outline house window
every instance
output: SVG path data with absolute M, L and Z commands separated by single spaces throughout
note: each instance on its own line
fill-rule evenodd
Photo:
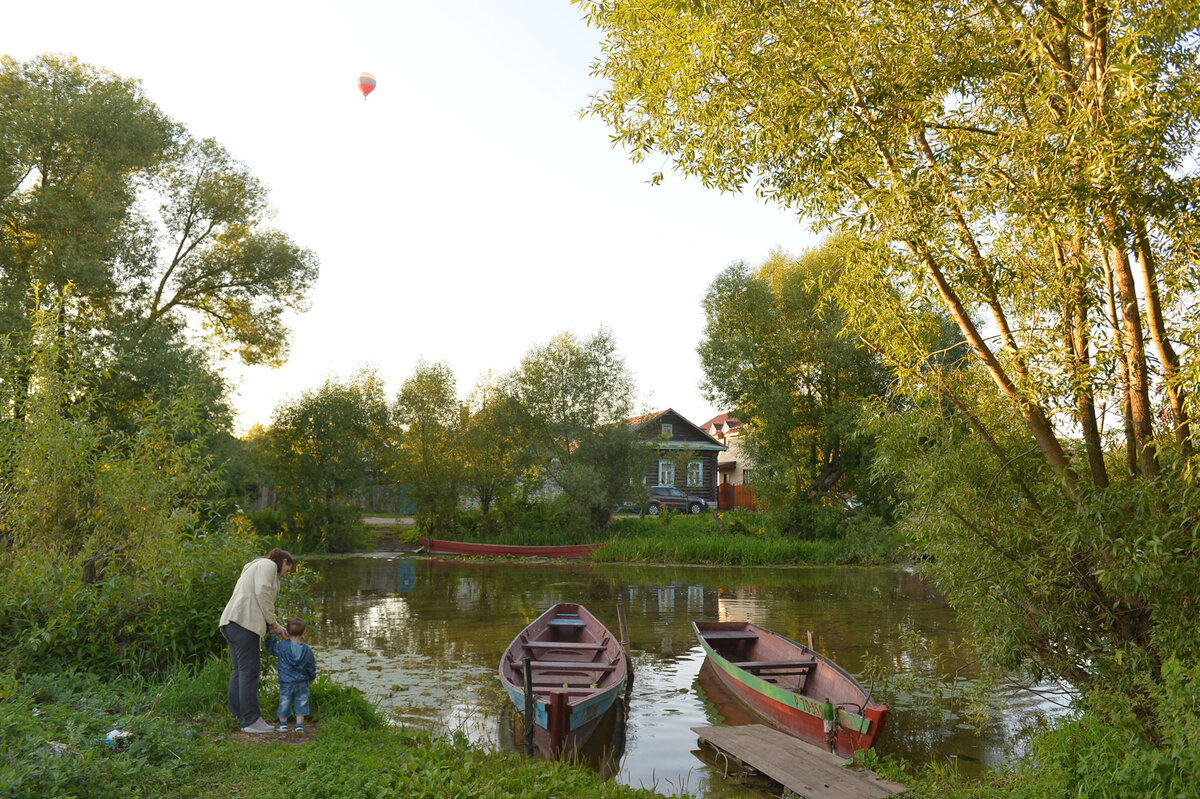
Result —
M 672 438 L 673 434 L 673 424 L 664 423 L 661 427 L 662 436 L 668 439 Z
M 688 462 L 687 471 L 687 483 L 688 487 L 699 487 L 703 485 L 703 463 L 699 461 Z
M 742 481 L 743 485 L 752 485 L 751 470 L 743 470 L 742 476 L 743 480 Z
M 675 469 L 673 461 L 659 461 L 658 467 L 659 475 L 659 485 L 669 486 L 673 486 L 675 478 L 674 473 Z

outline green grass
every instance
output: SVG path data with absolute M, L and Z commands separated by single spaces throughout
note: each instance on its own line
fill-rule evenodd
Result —
M 360 693 L 323 678 L 313 684 L 312 738 L 300 744 L 288 743 L 272 734 L 252 738 L 237 732 L 223 705 L 229 667 L 214 658 L 198 669 L 180 669 L 157 683 L 139 679 L 104 681 L 82 672 L 17 677 L 11 672 L 0 674 L 0 796 L 13 799 L 182 797 L 186 799 L 227 799 L 232 796 L 252 796 L 258 799 L 359 799 L 377 797 L 581 797 L 585 799 L 648 799 L 656 794 L 605 782 L 583 768 L 523 759 L 515 754 L 490 752 L 458 740 L 441 739 L 393 727 Z M 135 733 L 127 749 L 117 752 L 103 742 L 112 728 Z M 264 683 L 260 696 L 268 706 L 271 688 Z
M 816 540 L 779 534 L 766 514 L 742 511 L 733 511 L 693 516 L 671 514 L 657 518 L 623 518 L 616 521 L 607 532 L 610 537 L 596 553 L 596 560 L 620 562 L 693 563 L 721 565 L 868 564 L 890 562 L 894 546 L 891 536 L 883 529 L 864 525 L 852 525 L 844 537 Z
M 569 531 L 548 518 L 543 526 L 525 526 L 483 537 L 468 529 L 457 531 L 453 540 L 524 545 L 567 545 L 585 543 L 597 545 L 594 561 L 634 563 L 683 563 L 713 565 L 760 566 L 783 565 L 876 564 L 892 562 L 896 548 L 894 539 L 878 520 L 869 517 L 847 519 L 843 525 L 844 535 L 831 538 L 811 538 L 782 534 L 770 514 L 740 510 L 693 515 L 667 513 L 657 517 L 620 516 L 606 529 L 582 533 Z

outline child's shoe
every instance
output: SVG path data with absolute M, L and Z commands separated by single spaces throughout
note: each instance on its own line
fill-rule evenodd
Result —
M 304 727 L 302 723 L 297 723 L 294 728 L 295 731 L 299 733 L 299 732 L 303 732 Z
M 287 722 L 280 722 L 274 727 L 275 731 L 280 732 L 284 732 L 288 731 L 288 726 Z

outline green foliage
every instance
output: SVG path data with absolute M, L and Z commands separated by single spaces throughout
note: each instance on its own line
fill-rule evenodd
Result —
M 55 329 L 73 340 L 71 358 L 92 376 L 86 410 L 106 432 L 136 438 L 144 418 L 186 393 L 196 427 L 171 431 L 177 442 L 192 441 L 217 464 L 209 493 L 230 509 L 237 501 L 220 472 L 229 458 L 231 414 L 225 398 L 227 386 L 216 365 L 222 356 L 235 349 L 247 363 L 280 363 L 287 353 L 287 331 L 282 314 L 300 308 L 317 274 L 315 258 L 270 227 L 265 187 L 215 142 L 194 140 L 146 97 L 138 83 L 63 56 L 47 55 L 22 62 L 4 56 L 0 67 L 0 229 L 0 335 L 15 345 L 30 332 L 29 309 L 56 314 Z M 10 351 L 13 383 L 7 387 L 3 415 L 22 418 L 34 367 L 19 350 Z
M 880 467 L 890 469 L 910 496 L 924 499 L 911 505 L 901 528 L 914 550 L 927 558 L 921 566 L 963 614 L 983 657 L 1000 667 L 1066 675 L 1076 688 L 1116 692 L 1135 704 L 1145 700 L 1148 689 L 1133 676 L 1156 673 L 1159 662 L 1173 654 L 1191 658 L 1200 650 L 1196 628 L 1187 614 L 1200 578 L 1194 520 L 1200 495 L 1176 475 L 1164 474 L 1151 484 L 1127 478 L 1102 491 L 1080 492 L 1072 503 L 1052 489 L 1058 485 L 1046 466 L 1028 458 L 1004 466 L 958 413 L 950 414 L 929 402 L 902 414 L 880 416 L 877 425 L 881 450 Z M 1010 417 L 1006 429 L 993 422 L 993 433 L 1001 446 L 1015 449 L 1022 439 L 1021 420 Z M 1042 511 L 1031 508 L 1021 486 L 1036 487 Z M 996 421 L 1005 417 L 1002 407 L 987 407 L 981 399 L 978 409 Z M 963 386 L 982 376 L 961 374 Z
M 414 506 L 418 526 L 441 535 L 454 530 L 464 464 L 463 435 L 466 414 L 460 408 L 453 371 L 444 363 L 429 363 L 422 360 L 417 365 L 412 376 L 403 383 L 392 409 L 392 418 L 402 431 L 398 450 L 390 465 L 389 475 L 405 488 L 406 494 Z
M 507 389 L 529 419 L 528 443 L 535 448 L 540 472 L 570 500 L 565 508 L 579 525 L 602 530 L 610 521 L 613 506 L 627 497 L 630 483 L 645 474 L 653 453 L 638 444 L 636 432 L 627 423 L 632 405 L 633 380 L 608 330 L 602 329 L 588 339 L 578 340 L 570 333 L 560 334 L 545 345 L 532 349 L 508 379 Z
M 582 769 L 469 747 L 459 740 L 438 739 L 392 727 L 360 693 L 319 676 L 313 684 L 313 708 L 320 718 L 312 738 L 297 747 L 272 740 L 251 742 L 225 735 L 233 730 L 224 707 L 229 668 L 225 661 L 207 660 L 200 669 L 180 668 L 156 682 L 141 680 L 104 680 L 73 670 L 51 676 L 0 673 L 0 794 L 15 799 L 68 796 L 88 799 L 111 796 L 115 785 L 125 797 L 157 797 L 166 794 L 183 799 L 216 799 L 249 792 L 266 799 L 288 799 L 301 783 L 305 794 L 324 799 L 353 799 L 390 796 L 439 797 L 448 796 L 626 798 L 652 799 L 656 794 L 615 785 Z M 133 732 L 128 748 L 116 752 L 102 742 L 112 728 Z
M 265 465 L 272 484 L 277 487 L 286 521 L 280 533 L 284 540 L 295 540 L 297 551 L 350 552 L 364 539 L 357 491 L 380 478 L 383 464 L 383 451 L 389 427 L 387 407 L 381 381 L 372 371 L 362 370 L 344 383 L 330 377 L 322 386 L 276 408 L 271 428 L 250 440 L 257 459 Z
M 932 799 L 1038 799 L 1049 796 L 1074 796 L 1095 799 L 1132 796 L 1174 799 L 1193 796 L 1200 777 L 1200 713 L 1196 703 L 1200 692 L 1200 665 L 1169 658 L 1165 661 L 1161 683 L 1156 684 L 1148 718 L 1140 718 L 1125 704 L 1106 698 L 1102 713 L 1089 712 L 1061 722 L 1035 736 L 1028 756 L 972 784 L 951 769 L 932 766 L 900 777 L 922 796 Z
M 490 375 L 478 382 L 467 403 L 470 412 L 462 440 L 463 466 L 463 485 L 470 490 L 479 504 L 482 516 L 481 533 L 490 533 L 498 523 L 491 513 L 497 503 L 515 496 L 520 479 L 531 465 L 532 455 L 525 432 L 529 429 L 529 420 L 518 402 Z
M 244 529 L 207 533 L 178 541 L 168 553 L 160 554 L 152 564 L 109 564 L 98 582 L 86 583 L 78 561 L 59 558 L 49 551 L 27 550 L 6 559 L 0 570 L 0 634 L 7 641 L 1 661 L 11 667 L 26 669 L 70 668 L 72 664 L 85 663 L 96 673 L 151 672 L 219 650 L 222 643 L 214 627 L 241 566 L 252 558 L 258 544 Z
M 658 562 L 748 565 L 824 564 L 844 563 L 868 564 L 890 562 L 893 555 L 893 543 L 890 535 L 882 525 L 866 525 L 844 538 L 824 540 L 807 540 L 781 534 L 774 516 L 760 512 L 733 511 L 717 513 L 717 521 L 710 515 L 663 514 L 658 518 L 624 518 L 616 520 L 609 529 L 612 538 L 597 550 L 595 557 L 600 560 L 624 562 Z M 664 524 L 664 516 L 673 520 Z
M 1051 14 L 1038 4 L 866 2 L 839 4 L 586 0 L 580 3 L 606 38 L 594 71 L 609 82 L 590 105 L 636 159 L 667 156 L 678 170 L 723 191 L 747 188 L 840 232 L 843 270 L 833 287 L 851 334 L 878 351 L 895 374 L 900 403 L 878 407 L 876 475 L 898 483 L 910 542 L 995 664 L 1053 673 L 1082 690 L 1113 695 L 1145 712 L 1157 691 L 1131 675 L 1159 675 L 1170 657 L 1196 658 L 1197 633 L 1183 617 L 1193 609 L 1200 573 L 1195 556 L 1196 456 L 1192 430 L 1200 372 L 1200 325 L 1192 307 L 1197 278 L 1200 133 L 1199 19 L 1189 3 L 1059 6 Z M 966 346 L 941 347 L 942 318 L 952 319 Z
M 189 394 L 180 393 L 173 401 L 148 408 L 138 427 L 129 433 L 107 430 L 91 412 L 91 381 L 78 356 L 81 346 L 75 334 L 58 329 L 56 313 L 36 311 L 23 357 L 3 360 L 0 388 L 23 397 L 23 417 L 5 421 L 5 435 L 0 438 L 0 547 L 0 635 L 7 642 L 0 657 L 8 667 L 43 669 L 85 663 L 98 674 L 151 671 L 205 654 L 220 646 L 213 628 L 235 577 L 258 546 L 243 519 L 219 520 L 207 500 L 213 479 L 202 446 L 203 423 Z
M 828 506 L 842 496 L 862 494 L 878 514 L 891 512 L 887 492 L 871 491 L 870 465 L 872 441 L 858 430 L 858 408 L 867 400 L 884 395 L 891 377 L 878 357 L 845 335 L 844 318 L 831 290 L 844 266 L 837 246 L 827 245 L 793 258 L 775 250 L 762 265 L 752 270 L 740 263 L 728 267 L 712 282 L 704 299 L 707 326 L 699 350 L 705 372 L 704 387 L 710 398 L 722 406 L 734 408 L 745 432 L 741 444 L 754 466 L 756 493 L 767 506 L 801 518 L 794 529 L 810 532 L 822 525 L 813 522 L 822 504 Z
M 77 290 L 66 325 L 101 340 L 119 355 L 137 354 L 148 334 L 163 327 L 175 333 L 196 317 L 213 344 L 233 346 L 247 363 L 280 362 L 287 343 L 283 312 L 303 306 L 304 294 L 317 276 L 315 257 L 269 226 L 265 187 L 215 141 L 191 139 L 182 126 L 172 123 L 143 95 L 138 84 L 68 58 L 47 55 L 22 64 L 6 56 L 0 64 L 0 106 L 7 122 L 0 137 L 0 218 L 7 233 L 0 242 L 0 333 L 20 330 L 27 287 L 35 281 L 49 287 L 52 298 L 73 282 Z

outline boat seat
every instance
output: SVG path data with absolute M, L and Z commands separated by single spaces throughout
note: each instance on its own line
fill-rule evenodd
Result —
M 530 662 L 532 667 L 548 671 L 563 670 L 588 670 L 611 671 L 615 670 L 618 666 L 598 662 L 590 663 L 534 660 Z
M 582 650 L 604 650 L 605 644 L 592 643 L 572 642 L 540 641 L 531 641 L 523 644 L 523 647 L 528 649 L 541 648 L 552 648 Z
M 571 675 L 543 676 L 539 679 L 535 679 L 531 682 L 535 687 L 540 686 L 561 687 L 565 684 L 572 686 L 590 686 L 597 681 L 588 675 L 575 674 Z
M 739 668 L 754 673 L 766 670 L 775 675 L 779 674 L 779 670 L 786 669 L 790 673 L 806 673 L 815 669 L 817 664 L 814 660 L 777 660 L 775 661 L 749 661 L 733 663 Z
M 586 627 L 586 623 L 578 619 L 556 618 L 549 621 L 549 626 L 560 627 L 568 627 L 579 628 Z
M 757 640 L 759 636 L 755 633 L 750 631 L 728 630 L 718 630 L 714 631 L 707 631 L 700 633 L 703 638 L 709 640 Z

